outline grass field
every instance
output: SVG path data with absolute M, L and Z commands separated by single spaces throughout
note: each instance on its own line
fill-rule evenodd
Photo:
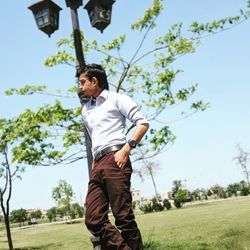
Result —
M 189 206 L 185 206 L 181 209 L 174 209 L 157 213 L 145 214 L 137 215 L 136 218 L 143 235 L 145 245 L 145 249 L 158 250 L 250 250 L 250 196 L 246 197 L 241 197 L 233 199 L 229 199 Z M 89 235 L 83 223 L 69 224 L 51 225 L 40 227 L 35 227 L 13 232 L 13 241 L 15 249 L 33 249 L 66 250 L 88 250 L 92 249 L 89 239 Z M 0 234 L 0 249 L 7 249 L 6 235 Z

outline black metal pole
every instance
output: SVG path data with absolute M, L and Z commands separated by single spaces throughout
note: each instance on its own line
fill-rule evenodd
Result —
M 78 15 L 76 7 L 75 9 L 71 8 L 71 14 L 73 29 L 73 33 L 75 49 L 76 57 L 77 58 L 76 65 L 76 75 L 78 78 L 79 74 L 78 72 L 80 68 L 86 66 L 84 58 L 82 45 L 80 28 L 79 23 Z M 88 165 L 88 169 L 89 175 L 90 177 L 92 166 L 92 161 L 93 161 L 91 149 L 92 145 L 91 140 L 88 134 L 86 127 L 84 125 L 84 130 L 86 149 L 87 159 Z
M 85 66 L 86 64 L 85 63 L 82 45 L 80 28 L 78 16 L 77 9 L 80 6 L 75 6 L 73 2 L 68 1 L 67 4 L 71 9 L 71 15 L 73 28 L 73 32 L 75 51 L 77 60 L 76 63 L 76 77 L 79 77 L 79 70 L 80 68 Z M 91 138 L 90 137 L 85 126 L 84 127 L 84 131 L 86 150 L 88 166 L 89 177 L 90 177 L 92 166 L 93 159 L 91 150 L 92 146 Z M 96 250 L 101 250 L 100 239 L 100 237 L 91 236 L 91 241 L 93 245 L 93 249 Z M 79 97 L 80 96 L 81 103 L 83 106 L 86 99 L 86 98 L 78 92 Z M 79 87 L 78 90 L 79 92 Z
M 71 14 L 73 30 L 74 41 L 76 57 L 77 59 L 76 68 L 78 72 L 79 68 L 85 66 L 85 61 L 82 48 L 81 36 L 79 22 L 78 16 L 77 9 L 72 9 L 71 7 Z

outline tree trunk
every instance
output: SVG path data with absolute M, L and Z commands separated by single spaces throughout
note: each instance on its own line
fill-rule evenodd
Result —
M 156 186 L 153 175 L 152 171 L 150 171 L 150 174 L 153 184 L 156 196 L 157 203 L 158 201 L 159 203 L 158 197 L 158 193 L 156 187 Z
M 247 166 L 245 163 L 243 166 L 243 172 L 245 175 L 247 181 L 248 187 L 250 185 L 249 176 L 249 172 L 247 168 Z
M 5 152 L 4 152 L 6 163 L 6 175 L 5 179 L 6 181 L 4 189 L 0 191 L 0 201 L 2 210 L 4 217 L 6 232 L 8 241 L 9 249 L 9 250 L 13 250 L 13 246 L 11 234 L 9 218 L 9 203 L 11 198 L 12 190 L 12 175 L 10 169 L 10 167 L 7 155 L 7 147 Z M 4 204 L 4 194 L 7 192 L 6 207 Z M 17 172 L 18 168 L 18 166 L 16 170 Z
M 6 230 L 8 242 L 9 248 L 9 250 L 13 250 L 13 246 L 11 234 L 10 227 L 9 219 L 9 215 L 5 213 L 4 212 L 4 217 Z

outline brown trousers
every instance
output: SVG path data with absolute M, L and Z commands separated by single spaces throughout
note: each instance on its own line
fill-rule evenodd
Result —
M 101 239 L 102 249 L 109 250 L 118 249 L 131 250 L 142 250 L 143 248 L 141 236 L 139 229 L 138 229 L 132 209 L 132 198 L 130 190 L 130 180 L 132 172 L 131 163 L 129 159 L 124 168 L 120 169 L 114 161 L 114 151 L 106 155 L 97 162 L 95 164 L 92 170 L 88 188 L 88 193 L 86 199 L 86 206 L 85 223 L 89 231 L 95 236 L 100 236 Z M 108 217 L 109 207 L 109 203 L 115 219 L 115 226 L 111 224 Z

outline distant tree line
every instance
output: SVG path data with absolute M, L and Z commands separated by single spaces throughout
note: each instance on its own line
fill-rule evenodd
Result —
M 245 196 L 250 195 L 250 186 L 247 182 L 242 180 L 241 182 L 229 184 L 227 187 L 223 187 L 217 184 L 212 186 L 207 189 L 202 188 L 198 188 L 192 191 L 190 191 L 184 187 L 181 180 L 174 180 L 173 183 L 172 191 L 170 195 L 169 199 L 162 199 L 159 195 L 150 200 L 148 203 L 141 206 L 139 209 L 145 213 L 163 211 L 164 209 L 169 210 L 174 206 L 177 208 L 181 208 L 185 203 L 199 201 L 203 200 L 220 199 L 225 199 L 230 197 Z
M 61 220 L 71 221 L 72 219 L 81 218 L 84 216 L 84 208 L 77 203 L 72 203 L 74 192 L 72 186 L 64 180 L 60 180 L 57 186 L 52 189 L 52 198 L 56 201 L 57 205 L 47 210 L 46 214 L 43 214 L 41 210 L 39 209 L 33 211 L 29 211 L 22 208 L 10 211 L 10 223 L 18 223 L 20 227 L 25 225 L 25 223 L 29 225 L 33 225 L 38 223 L 38 221 L 42 223 L 49 221 L 50 222 L 54 221 Z M 2 222 L 5 219 L 0 218 Z
M 51 222 L 63 220 L 71 221 L 72 219 L 81 218 L 84 216 L 84 208 L 77 203 L 73 203 L 75 204 L 71 204 L 71 209 L 69 214 L 67 207 L 53 207 L 47 210 L 45 214 L 44 215 L 40 209 L 35 210 L 31 212 L 30 211 L 23 208 L 12 210 L 10 213 L 10 222 L 13 226 L 13 224 L 18 224 L 19 227 L 29 225 L 34 225 L 40 223 L 44 223 L 48 221 Z M 4 221 L 2 214 L 0 217 L 0 222 Z
M 75 204 L 71 204 L 71 208 L 69 212 L 67 208 L 68 207 L 53 207 L 48 210 L 47 211 L 46 215 L 50 222 L 60 220 L 64 218 L 68 219 L 72 220 L 70 219 L 82 218 L 84 215 L 84 208 L 77 203 L 73 203 Z

